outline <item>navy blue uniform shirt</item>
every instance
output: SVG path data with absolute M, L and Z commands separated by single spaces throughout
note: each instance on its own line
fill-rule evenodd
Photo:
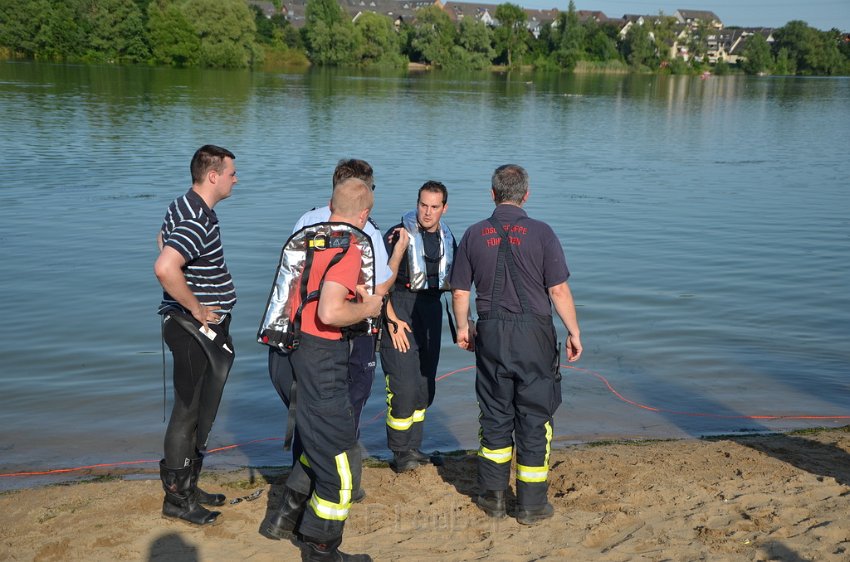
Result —
M 569 272 L 563 250 L 557 237 L 549 225 L 541 221 L 529 218 L 523 209 L 515 205 L 501 204 L 496 207 L 492 216 L 507 232 L 517 270 L 512 274 L 508 270 L 500 305 L 502 310 L 512 313 L 523 313 L 515 287 L 515 283 L 521 283 L 528 298 L 531 310 L 523 312 L 550 316 L 552 311 L 547 289 L 567 281 Z M 450 281 L 452 289 L 469 290 L 474 282 L 476 293 L 476 311 L 480 315 L 491 310 L 491 301 L 498 251 L 502 240 L 499 234 L 487 219 L 471 226 L 464 234 L 455 257 Z

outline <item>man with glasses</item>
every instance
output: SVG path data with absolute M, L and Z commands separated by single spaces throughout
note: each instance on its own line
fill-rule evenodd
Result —
M 442 323 L 441 294 L 450 289 L 448 282 L 456 246 L 451 230 L 440 220 L 447 210 L 447 189 L 441 182 L 427 180 L 418 191 L 417 208 L 404 216 L 401 223 L 387 232 L 388 243 L 394 254 L 401 242 L 395 238 L 399 229 L 407 233 L 409 243 L 392 290 L 387 308 L 387 323 L 381 345 L 381 360 L 387 383 L 387 406 L 386 425 L 388 448 L 394 452 L 390 467 L 397 473 L 413 470 L 430 458 L 420 450 L 423 438 L 423 424 L 427 408 L 433 403 L 435 392 L 435 379 L 440 354 Z

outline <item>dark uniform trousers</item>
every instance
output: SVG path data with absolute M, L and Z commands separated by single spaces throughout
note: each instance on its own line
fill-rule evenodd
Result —
M 440 352 L 442 325 L 442 313 L 440 292 L 414 292 L 398 287 L 391 295 L 393 307 L 398 318 L 408 323 L 412 331 L 407 335 L 411 348 L 403 354 L 393 347 L 391 335 L 385 331 L 381 345 L 381 364 L 385 374 L 388 406 L 386 420 L 388 448 L 394 452 L 420 448 L 423 437 L 423 424 L 427 408 L 432 404 L 435 394 L 435 381 Z M 394 329 L 390 323 L 385 330 Z
M 313 491 L 298 530 L 305 536 L 327 542 L 340 537 L 350 508 L 353 482 L 360 480 L 361 464 L 355 432 L 355 420 L 349 394 L 348 367 L 350 345 L 348 340 L 329 340 L 302 333 L 300 347 L 290 354 L 289 359 L 298 382 L 295 433 L 303 451 L 298 458 L 287 481 L 287 487 L 304 492 L 305 482 Z
M 480 448 L 478 454 L 478 484 L 481 491 L 508 489 L 515 436 L 516 442 L 516 488 L 519 508 L 526 509 L 544 506 L 547 502 L 549 457 L 553 432 L 553 416 L 561 402 L 561 389 L 555 331 L 551 317 L 530 314 L 496 313 L 481 315 L 476 325 L 475 347 L 476 353 L 476 392 L 480 409 Z

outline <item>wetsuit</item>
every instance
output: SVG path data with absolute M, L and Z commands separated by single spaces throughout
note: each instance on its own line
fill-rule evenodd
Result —
M 199 457 L 198 448 L 205 448 L 209 427 L 199 436 L 198 429 L 206 417 L 207 427 L 212 424 L 221 394 L 210 396 L 210 381 L 214 374 L 208 357 L 197 337 L 179 325 L 171 316 L 178 314 L 192 318 L 171 296 L 164 292 L 159 311 L 163 316 L 163 336 L 172 353 L 174 366 L 173 377 L 175 399 L 164 441 L 166 467 L 187 467 L 191 460 Z M 235 288 L 224 258 L 217 217 L 198 194 L 192 190 L 172 202 L 168 209 L 160 232 L 164 244 L 178 251 L 185 260 L 184 274 L 189 288 L 202 304 L 219 313 L 222 319 L 219 324 L 209 324 L 209 328 L 217 334 L 217 338 L 233 348 L 228 331 L 230 323 L 230 312 L 236 302 Z M 226 379 L 229 363 L 224 373 L 216 373 Z
M 505 491 L 508 486 L 515 441 L 518 509 L 534 509 L 546 505 L 549 456 L 553 431 L 552 417 L 562 400 L 555 332 L 547 289 L 567 280 L 569 273 L 559 240 L 547 224 L 529 218 L 521 207 L 505 204 L 497 206 L 491 218 L 471 226 L 464 235 L 459 246 L 451 276 L 451 287 L 467 291 L 475 284 L 478 319 L 475 338 L 476 368 L 476 392 L 480 409 L 480 447 L 478 453 L 478 484 L 481 491 Z

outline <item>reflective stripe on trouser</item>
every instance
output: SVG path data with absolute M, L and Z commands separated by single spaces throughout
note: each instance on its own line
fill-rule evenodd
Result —
M 440 352 L 442 320 L 441 302 L 438 295 L 415 294 L 403 289 L 397 289 L 391 295 L 394 310 L 400 319 L 408 323 L 412 331 L 406 334 L 411 348 L 403 354 L 393 347 L 391 333 L 384 332 L 381 345 L 381 364 L 385 375 L 387 398 L 386 428 L 388 448 L 394 452 L 420 448 L 422 443 L 425 412 L 434 400 L 436 371 Z M 390 324 L 385 330 L 393 330 Z
M 546 504 L 548 486 L 547 481 L 549 457 L 553 432 L 552 416 L 561 402 L 560 380 L 555 377 L 557 358 L 554 328 L 550 318 L 531 315 L 502 314 L 479 321 L 477 325 L 476 350 L 476 389 L 480 410 L 480 448 L 478 458 L 478 484 L 481 491 L 507 489 L 510 477 L 510 463 L 504 459 L 504 454 L 514 444 L 517 462 L 517 497 L 520 508 L 532 508 Z
M 303 535 L 322 541 L 330 541 L 341 536 L 350 506 L 353 481 L 359 478 L 360 462 L 355 462 L 353 452 L 356 446 L 354 419 L 348 388 L 348 359 L 349 345 L 347 341 L 327 340 L 302 333 L 301 346 L 291 354 L 291 361 L 298 383 L 298 405 L 296 409 L 296 431 L 302 444 L 304 453 L 297 464 L 299 471 L 294 470 L 290 477 L 301 471 L 309 475 L 313 485 L 313 492 L 299 528 Z

